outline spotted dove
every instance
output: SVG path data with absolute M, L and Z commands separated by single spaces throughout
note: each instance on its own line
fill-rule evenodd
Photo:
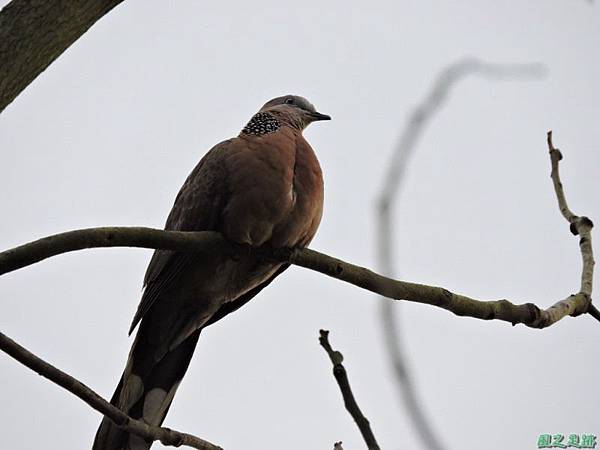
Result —
M 219 143 L 206 154 L 188 177 L 177 196 L 164 229 L 186 231 L 216 231 L 222 233 L 228 240 L 253 246 L 266 245 L 274 247 L 303 247 L 308 245 L 314 236 L 322 216 L 323 196 L 322 174 L 316 155 L 301 133 L 313 121 L 330 119 L 328 115 L 320 114 L 305 98 L 288 95 L 270 100 L 251 119 L 237 137 Z M 187 369 L 202 329 L 244 305 L 286 269 L 288 265 L 259 261 L 249 253 L 233 258 L 219 254 L 186 253 L 158 250 L 152 256 L 144 279 L 145 289 L 131 326 L 130 333 L 139 325 L 124 372 L 113 396 L 111 402 L 132 417 L 156 426 L 162 424 L 178 387 Z M 92 450 L 148 450 L 152 444 L 135 435 L 129 434 L 104 417 L 96 435 Z

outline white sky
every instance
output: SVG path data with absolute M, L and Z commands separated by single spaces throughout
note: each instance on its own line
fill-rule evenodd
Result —
M 395 226 L 397 259 L 404 279 L 443 286 L 482 299 L 505 298 L 547 306 L 578 289 L 580 265 L 578 245 L 558 211 L 551 186 L 545 134 L 551 127 L 565 158 L 560 168 L 572 210 L 600 221 L 600 88 L 600 10 L 584 0 L 508 1 L 485 0 L 376 2 L 224 2 L 128 0 L 99 22 L 48 69 L 0 115 L 0 248 L 7 248 L 59 231 L 102 225 L 162 226 L 181 183 L 202 155 L 214 144 L 236 134 L 266 100 L 287 93 L 302 94 L 335 120 L 310 126 L 305 135 L 318 153 L 326 179 L 326 212 L 313 248 L 368 267 L 375 267 L 373 204 L 396 138 L 407 114 L 422 99 L 438 71 L 461 56 L 475 56 L 494 62 L 542 62 L 550 72 L 544 80 L 490 82 L 474 76 L 463 81 L 430 125 L 411 164 Z M 359 433 L 345 411 L 325 353 L 318 345 L 318 328 L 330 328 L 332 345 L 343 352 L 354 392 L 384 449 L 418 448 L 418 441 L 398 400 L 383 353 L 374 294 L 295 267 L 244 308 L 203 333 L 189 371 L 164 425 L 205 437 L 229 450 L 326 449 L 341 439 L 346 450 L 364 448 Z M 600 325 L 590 317 L 567 319 L 546 331 L 460 318 L 430 306 L 398 304 L 419 392 L 447 449 L 535 449 L 539 433 L 600 433 L 598 380 Z M 131 341 L 125 334 L 140 296 L 141 281 L 151 250 L 101 249 L 60 256 L 1 278 L 0 330 L 109 398 L 120 376 Z M 89 448 L 101 416 L 83 403 L 4 355 L 0 355 L 0 449 L 59 448 L 65 450 Z

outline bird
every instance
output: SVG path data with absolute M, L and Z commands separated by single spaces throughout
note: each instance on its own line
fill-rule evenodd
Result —
M 303 136 L 304 129 L 313 122 L 332 119 L 328 115 L 318 112 L 308 100 L 298 95 L 286 95 L 271 99 L 255 113 L 237 136 L 219 143 L 206 153 L 189 175 L 177 195 L 165 225 L 166 230 L 219 232 L 230 242 L 253 247 L 257 246 L 302 248 L 308 246 L 315 234 L 322 218 L 324 193 L 322 171 L 315 153 Z M 186 372 L 202 330 L 243 306 L 288 268 L 289 264 L 261 261 L 250 252 L 233 255 L 155 250 L 146 271 L 142 296 L 129 331 L 137 330 L 124 371 L 110 402 L 133 418 L 154 426 L 161 425 L 170 407 L 178 387 Z M 126 431 L 104 416 L 95 437 L 92 450 L 148 450 L 153 443 Z

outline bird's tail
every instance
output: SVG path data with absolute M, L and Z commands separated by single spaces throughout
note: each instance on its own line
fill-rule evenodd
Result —
M 116 406 L 135 419 L 142 420 L 151 425 L 160 426 L 164 419 L 170 406 L 178 386 L 187 369 L 198 340 L 200 329 L 198 329 L 177 347 L 169 351 L 157 362 L 143 360 L 143 355 L 136 352 L 136 347 L 141 344 L 137 338 L 131 350 L 127 366 L 111 400 L 112 404 Z M 128 433 L 117 426 L 109 419 L 104 417 L 96 434 L 92 450 L 148 450 L 153 443 Z

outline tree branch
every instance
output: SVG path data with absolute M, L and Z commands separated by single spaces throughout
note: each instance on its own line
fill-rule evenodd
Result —
M 345 407 L 357 425 L 369 450 L 379 450 L 380 448 L 372 432 L 369 421 L 362 413 L 355 399 L 351 389 L 345 367 L 343 365 L 343 355 L 338 351 L 334 351 L 331 346 L 328 339 L 329 330 L 320 330 L 320 335 L 319 340 L 320 344 L 326 351 L 333 365 L 333 373 L 343 396 Z M 338 445 L 341 449 L 341 442 L 336 444 L 336 449 Z
M 121 247 L 150 248 L 183 251 L 228 251 L 235 252 L 235 247 L 225 241 L 219 233 L 213 232 L 183 232 L 169 231 L 140 227 L 99 227 L 66 232 L 46 237 L 14 248 L 0 253 L 0 275 L 22 268 L 63 253 L 92 248 Z
M 53 256 L 82 249 L 104 247 L 136 247 L 195 252 L 225 252 L 233 257 L 240 252 L 250 252 L 266 260 L 292 264 L 316 271 L 392 299 L 403 300 L 440 307 L 460 316 L 467 316 L 484 320 L 500 320 L 514 324 L 523 324 L 532 328 L 542 328 L 552 325 L 567 315 L 575 316 L 587 312 L 589 305 L 589 295 L 582 291 L 544 310 L 531 303 L 514 304 L 505 299 L 487 301 L 477 300 L 440 287 L 396 280 L 380 275 L 366 268 L 354 265 L 310 249 L 276 249 L 265 247 L 250 248 L 226 241 L 220 234 L 213 232 L 177 232 L 138 227 L 104 227 L 71 231 L 43 238 L 0 253 L 0 275 L 25 267 Z
M 432 119 L 442 108 L 455 86 L 472 74 L 491 80 L 533 78 L 544 75 L 544 67 L 538 64 L 494 64 L 473 58 L 465 58 L 454 62 L 446 67 L 438 74 L 426 96 L 410 113 L 392 154 L 377 202 L 376 218 L 378 224 L 376 237 L 378 260 L 378 269 L 388 276 L 399 276 L 394 266 L 393 221 L 394 209 L 398 202 L 409 161 L 417 146 L 419 140 Z M 425 448 L 432 450 L 441 450 L 444 446 L 428 419 L 425 411 L 418 398 L 418 394 L 412 378 L 399 327 L 398 308 L 390 302 L 382 301 L 379 306 L 379 312 L 382 325 L 383 336 L 387 351 L 405 407 Z
M 423 101 L 413 110 L 408 119 L 391 159 L 378 201 L 378 209 L 380 213 L 391 207 L 403 180 L 410 157 L 425 128 L 434 114 L 438 111 L 447 99 L 452 89 L 460 81 L 470 75 L 477 75 L 494 80 L 532 78 L 538 78 L 546 73 L 545 67 L 537 63 L 513 64 L 496 64 L 483 61 L 476 58 L 468 57 L 454 62 L 442 70 L 437 77 L 430 91 Z
M 160 441 L 163 445 L 177 447 L 186 446 L 201 450 L 222 450 L 221 448 L 209 442 L 195 436 L 166 428 L 151 426 L 142 421 L 133 419 L 101 397 L 87 386 L 76 379 L 41 359 L 0 332 L 0 349 L 24 365 L 58 385 L 80 398 L 94 409 L 103 414 L 119 426 L 130 433 L 135 434 L 147 440 Z
M 13 0 L 0 11 L 0 113 L 44 70 L 97 21 L 124 0 Z
M 591 303 L 591 299 L 593 284 L 593 275 L 595 263 L 593 253 L 591 231 L 593 227 L 593 222 L 586 216 L 578 216 L 572 212 L 568 206 L 562 183 L 560 179 L 559 168 L 559 161 L 562 160 L 562 155 L 559 149 L 555 148 L 552 141 L 552 131 L 548 131 L 547 136 L 547 141 L 551 162 L 551 177 L 556 195 L 560 211 L 564 218 L 569 222 L 571 232 L 575 235 L 581 236 L 579 242 L 582 259 L 582 269 L 580 289 L 578 295 L 586 297 L 589 303 L 588 312 L 600 321 L 600 313 Z

